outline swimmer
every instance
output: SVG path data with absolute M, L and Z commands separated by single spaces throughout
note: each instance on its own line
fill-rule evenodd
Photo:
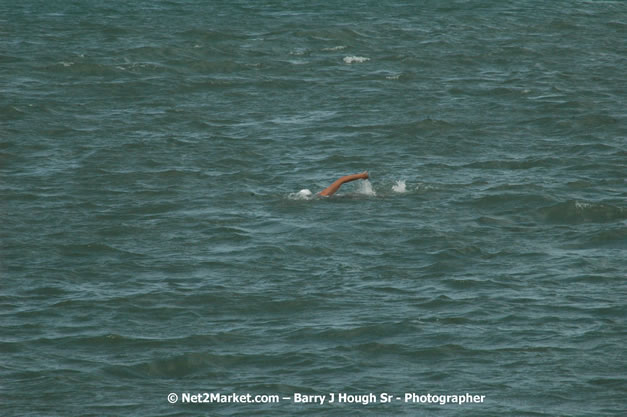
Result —
M 323 196 L 330 196 L 337 192 L 344 183 L 354 181 L 360 179 L 366 180 L 370 177 L 367 171 L 362 172 L 364 173 L 355 174 L 344 176 L 340 178 L 334 182 L 328 187 L 322 191 L 317 194 Z

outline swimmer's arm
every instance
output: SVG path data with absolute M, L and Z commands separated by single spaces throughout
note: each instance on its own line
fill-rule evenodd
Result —
M 364 180 L 369 178 L 367 170 L 366 172 L 344 176 L 340 178 L 334 182 L 328 187 L 322 191 L 317 194 L 324 196 L 329 196 L 337 192 L 344 183 L 354 181 L 360 179 L 364 179 Z

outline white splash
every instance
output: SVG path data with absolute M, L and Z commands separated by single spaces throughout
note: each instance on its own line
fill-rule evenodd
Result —
M 592 205 L 588 203 L 577 201 L 575 201 L 575 208 L 578 210 L 584 210 L 592 207 Z
M 370 196 L 376 196 L 376 193 L 372 186 L 372 185 L 369 180 L 365 180 L 359 181 L 358 189 L 358 193 Z
M 310 190 L 306 189 L 302 189 L 297 193 L 290 193 L 288 197 L 293 200 L 308 200 L 312 198 L 313 194 Z
M 371 59 L 367 57 L 353 56 L 347 56 L 343 58 L 343 61 L 348 64 L 357 63 L 362 63 L 370 60 Z
M 392 187 L 392 190 L 399 193 L 403 193 L 406 192 L 406 181 L 404 180 L 399 180 L 395 182 L 397 183 Z

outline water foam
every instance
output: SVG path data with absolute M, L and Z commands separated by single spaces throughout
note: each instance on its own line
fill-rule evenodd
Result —
M 347 56 L 343 58 L 343 61 L 348 64 L 357 63 L 362 63 L 370 60 L 371 59 L 367 57 L 353 56 Z
M 403 193 L 406 192 L 406 181 L 404 180 L 399 180 L 395 182 L 397 183 L 392 187 L 392 190 L 399 193 Z

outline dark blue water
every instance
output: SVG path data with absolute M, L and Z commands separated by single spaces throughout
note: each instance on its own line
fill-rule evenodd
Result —
M 5 416 L 387 415 L 426 416 L 624 416 L 626 380 L 627 125 L 626 120 L 627 6 L 626 2 L 364 1 L 162 1 L 110 2 L 53 0 L 0 3 L 0 408 Z M 329 199 L 314 196 L 340 176 L 366 170 L 371 179 L 346 184 Z M 221 403 L 212 394 L 278 396 L 274 404 Z M 450 396 L 446 403 L 405 401 L 405 394 Z M 326 396 L 324 404 L 297 402 L 298 394 Z M 451 399 L 468 393 L 485 397 L 472 405 Z M 196 404 L 185 394 L 199 394 L 212 402 Z

